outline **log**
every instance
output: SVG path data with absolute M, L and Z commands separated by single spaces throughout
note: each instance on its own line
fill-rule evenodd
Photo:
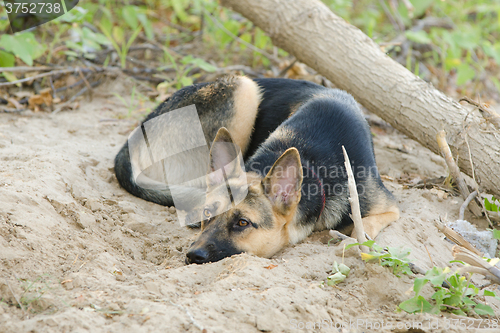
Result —
M 357 28 L 332 13 L 328 7 L 318 0 L 221 0 L 222 4 L 240 13 L 266 32 L 276 46 L 280 47 L 330 80 L 338 87 L 351 93 L 360 104 L 389 123 L 398 130 L 439 155 L 439 148 L 435 138 L 439 131 L 444 130 L 448 133 L 447 140 L 462 172 L 474 177 L 483 189 L 500 198 L 500 133 L 476 113 L 472 113 L 467 109 L 415 75 L 383 53 L 377 44 Z

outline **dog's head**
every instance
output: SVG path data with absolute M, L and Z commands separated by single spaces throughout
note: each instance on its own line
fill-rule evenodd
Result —
M 270 257 L 286 245 L 289 241 L 287 227 L 294 217 L 301 197 L 302 169 L 299 153 L 295 148 L 288 149 L 278 158 L 266 176 L 262 177 L 257 172 L 244 172 L 239 157 L 239 149 L 233 142 L 229 133 L 225 128 L 221 128 L 215 139 L 210 152 L 210 164 L 207 176 L 207 198 L 202 213 L 201 233 L 198 238 L 191 246 L 187 254 L 186 263 L 203 263 L 217 261 L 235 254 L 245 252 L 264 257 Z

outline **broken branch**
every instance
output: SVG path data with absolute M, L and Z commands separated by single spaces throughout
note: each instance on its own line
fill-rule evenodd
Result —
M 446 137 L 446 133 L 443 129 L 437 133 L 436 137 L 439 148 L 444 158 L 452 176 L 455 180 L 457 184 L 461 194 L 465 201 L 469 197 L 470 193 L 465 182 L 460 174 L 460 170 L 455 162 L 450 148 L 447 142 Z M 482 216 L 482 212 L 480 207 L 478 206 L 476 202 L 472 202 L 469 206 L 470 211 L 477 216 Z
M 367 241 L 365 234 L 361 215 L 357 189 L 355 179 L 351 167 L 350 161 L 347 153 L 344 146 L 342 146 L 345 161 L 345 165 L 348 178 L 349 197 L 349 201 L 351 206 L 351 217 L 353 221 L 354 225 L 353 235 L 355 236 L 358 243 L 363 243 Z M 368 253 L 369 251 L 368 247 L 360 245 L 360 250 L 365 253 Z

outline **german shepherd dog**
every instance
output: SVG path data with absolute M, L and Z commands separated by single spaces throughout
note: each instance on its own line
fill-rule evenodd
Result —
M 174 156 L 167 164 L 156 168 L 143 163 L 147 155 L 145 146 L 136 145 L 132 150 L 127 142 L 115 158 L 115 170 L 118 181 L 129 192 L 144 199 L 163 205 L 175 204 L 171 194 L 177 183 L 166 185 L 161 168 L 174 170 L 174 176 L 184 177 L 182 173 L 205 174 L 205 190 L 198 192 L 191 189 L 186 194 L 199 209 L 195 210 L 201 223 L 201 233 L 186 254 L 186 264 L 213 262 L 235 254 L 245 252 L 264 257 L 270 257 L 289 244 L 300 242 L 315 231 L 351 226 L 349 195 L 342 146 L 348 153 L 357 185 L 365 232 L 373 239 L 386 226 L 399 218 L 399 210 L 391 193 L 384 187 L 376 166 L 370 130 L 359 107 L 351 95 L 341 90 L 327 88 L 305 81 L 282 79 L 249 79 L 245 77 L 230 76 L 211 83 L 197 84 L 180 90 L 158 106 L 134 132 L 143 133 L 145 123 L 179 108 L 194 104 L 207 142 L 213 142 L 205 163 L 186 163 L 185 155 Z M 173 122 L 159 126 L 155 131 L 158 141 L 173 140 L 180 134 Z M 145 176 L 153 182 L 163 182 L 163 187 L 143 187 L 137 183 L 139 170 L 149 169 Z M 244 165 L 238 162 L 238 156 L 244 156 Z

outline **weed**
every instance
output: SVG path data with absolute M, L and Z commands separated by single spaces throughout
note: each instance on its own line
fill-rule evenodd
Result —
M 493 309 L 489 306 L 478 302 L 479 294 L 479 289 L 473 284 L 465 276 L 461 276 L 457 273 L 451 273 L 450 267 L 440 268 L 434 267 L 428 271 L 424 277 L 415 279 L 414 284 L 414 288 L 415 296 L 399 305 L 399 309 L 409 313 L 427 313 L 438 314 L 442 311 L 450 312 L 459 315 L 466 315 L 474 312 L 478 315 L 495 315 Z M 421 296 L 419 291 L 429 282 L 436 291 L 431 297 L 430 301 Z M 485 290 L 481 296 L 486 296 L 495 297 L 499 299 L 494 292 Z M 445 282 L 447 287 L 443 287 Z
M 373 250 L 368 253 L 361 253 L 362 260 L 367 261 L 377 260 L 381 266 L 391 267 L 394 275 L 400 277 L 399 273 L 400 274 L 412 274 L 412 272 L 409 265 L 411 261 L 408 257 L 410 253 L 410 249 L 402 249 L 393 247 L 389 247 L 385 249 L 378 245 L 372 240 L 370 240 L 363 243 L 356 243 L 350 244 L 346 246 L 346 250 L 354 246 L 363 245 L 369 247 Z
M 344 281 L 349 274 L 350 272 L 350 268 L 344 264 L 343 263 L 339 264 L 335 261 L 332 268 L 332 275 L 328 276 L 327 281 L 328 286 L 332 286 Z

